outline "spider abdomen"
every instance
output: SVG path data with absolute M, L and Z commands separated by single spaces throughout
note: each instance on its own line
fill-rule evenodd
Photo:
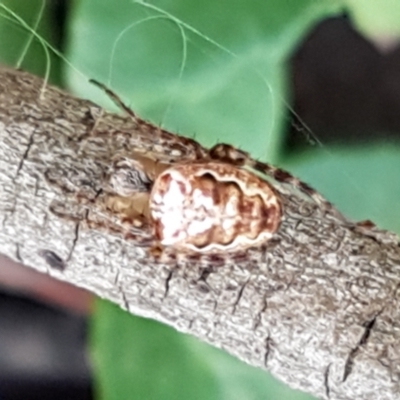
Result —
M 164 246 L 172 246 L 177 249 L 208 253 L 242 250 L 266 242 L 278 228 L 281 220 L 281 206 L 277 195 L 272 188 L 270 184 L 248 171 L 225 163 L 216 162 L 183 164 L 171 167 L 158 176 L 153 186 L 150 198 L 150 213 L 154 226 L 154 232 L 157 240 Z

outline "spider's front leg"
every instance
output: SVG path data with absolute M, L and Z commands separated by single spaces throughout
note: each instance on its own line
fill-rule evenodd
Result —
M 137 118 L 136 114 L 121 100 L 119 96 L 118 96 L 111 90 L 105 85 L 98 81 L 94 79 L 90 79 L 89 82 L 93 84 L 105 92 L 115 104 L 134 120 L 138 119 Z
M 62 194 L 62 201 L 54 200 L 50 206 L 50 211 L 56 216 L 92 230 L 99 230 L 121 235 L 125 238 L 133 240 L 139 245 L 148 245 L 151 238 L 151 224 L 149 212 L 149 197 L 154 178 L 154 170 L 142 163 L 139 156 L 135 157 L 116 157 L 100 179 L 100 183 L 96 184 L 73 177 L 66 177 L 56 169 L 48 170 L 44 176 L 49 185 L 57 188 Z

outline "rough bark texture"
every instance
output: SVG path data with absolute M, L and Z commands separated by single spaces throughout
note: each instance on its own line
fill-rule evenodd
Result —
M 400 248 L 395 236 L 377 230 L 359 227 L 340 218 L 334 209 L 324 210 L 296 191 L 282 197 L 284 218 L 276 237 L 266 248 L 250 251 L 246 258 L 234 262 L 227 258 L 223 265 L 215 266 L 205 259 L 191 261 L 182 256 L 174 265 L 151 262 L 144 248 L 107 230 L 85 228 L 84 223 L 59 217 L 50 210 L 62 205 L 67 212 L 78 207 L 68 194 L 95 192 L 101 188 L 104 173 L 119 145 L 168 153 L 167 144 L 150 135 L 131 119 L 106 113 L 93 103 L 77 99 L 50 86 L 42 90 L 43 81 L 26 73 L 0 68 L 0 253 L 57 278 L 85 288 L 117 304 L 135 314 L 156 319 L 223 349 L 252 365 L 266 369 L 291 386 L 325 399 L 400 399 L 400 285 Z M 126 140 L 122 142 L 111 139 L 114 132 L 123 132 Z M 186 152 L 190 152 L 190 142 L 178 138 Z M 64 191 L 50 182 L 58 179 L 64 186 Z

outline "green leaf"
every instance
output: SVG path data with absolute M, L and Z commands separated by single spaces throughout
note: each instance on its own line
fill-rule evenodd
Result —
M 61 84 L 61 71 L 60 66 L 61 60 L 49 51 L 47 52 L 46 46 L 38 41 L 37 35 L 46 40 L 50 43 L 54 44 L 57 30 L 56 26 L 57 22 L 51 12 L 51 6 L 44 7 L 46 4 L 41 0 L 32 0 L 28 1 L 20 0 L 4 0 L 0 2 L 0 62 L 8 65 L 28 71 L 40 76 L 46 76 L 48 69 L 49 75 L 48 80 L 54 84 Z M 32 33 L 33 29 L 37 34 Z
M 354 0 L 343 0 L 344 3 L 353 21 L 360 32 L 373 41 L 381 44 L 396 42 L 400 37 L 400 1 L 396 0 L 382 0 L 376 1 Z
M 95 78 L 108 85 L 125 99 L 129 99 L 134 110 L 140 115 L 175 132 L 190 136 L 196 136 L 203 144 L 212 145 L 219 141 L 227 141 L 252 152 L 254 156 L 267 158 L 271 161 L 277 157 L 282 139 L 282 120 L 286 111 L 286 59 L 294 47 L 313 24 L 339 8 L 329 4 L 312 0 L 278 0 L 260 1 L 227 0 L 183 1 L 161 0 L 148 4 L 122 0 L 117 3 L 106 0 L 81 0 L 73 11 L 70 32 L 68 57 L 83 75 L 69 69 L 70 85 L 75 92 L 99 100 L 99 90 L 88 85 L 87 77 Z
M 283 166 L 306 182 L 309 182 L 340 210 L 343 214 L 356 221 L 369 219 L 376 223 L 379 227 L 400 233 L 400 181 L 399 177 L 400 165 L 400 149 L 398 145 L 387 143 L 386 144 L 356 148 L 339 148 L 320 150 L 316 152 L 309 152 L 286 161 Z
M 98 300 L 92 323 L 91 351 L 97 384 L 97 399 L 117 400 L 128 399 L 155 399 L 238 400 L 262 400 L 269 399 L 302 400 L 311 399 L 307 395 L 291 390 L 275 380 L 263 371 L 249 366 L 221 351 L 211 347 L 189 336 L 180 334 L 172 329 L 159 323 L 130 315 L 110 303 Z
M 98 301 L 97 308 L 93 318 L 92 336 L 92 352 L 98 385 L 98 398 L 107 400 L 140 399 L 218 399 L 217 382 L 207 367 L 202 355 L 190 349 L 182 338 L 171 329 L 153 321 L 134 317 L 111 304 L 103 301 Z

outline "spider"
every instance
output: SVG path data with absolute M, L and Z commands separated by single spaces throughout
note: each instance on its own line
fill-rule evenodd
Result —
M 138 240 L 131 234 L 137 228 L 150 232 L 155 241 L 151 248 L 171 249 L 175 252 L 198 254 L 219 254 L 225 252 L 242 252 L 248 248 L 267 242 L 277 230 L 280 224 L 282 213 L 282 207 L 278 194 L 270 184 L 251 172 L 224 162 L 211 160 L 188 161 L 167 165 L 153 164 L 151 169 L 137 159 L 129 159 L 125 157 L 114 163 L 104 186 L 104 195 L 97 204 L 117 218 L 125 228 L 125 236 Z
M 195 255 L 200 254 L 242 253 L 252 247 L 266 244 L 279 228 L 283 213 L 280 192 L 271 184 L 257 175 L 252 170 L 263 174 L 282 184 L 292 185 L 314 201 L 322 208 L 330 209 L 334 207 L 312 188 L 287 172 L 268 164 L 255 160 L 247 153 L 227 144 L 219 143 L 207 151 L 194 140 L 183 138 L 194 150 L 190 155 L 177 160 L 165 160 L 161 161 L 150 152 L 146 154 L 131 152 L 116 156 L 106 175 L 105 183 L 101 192 L 94 201 L 99 209 L 112 215 L 113 223 L 106 223 L 101 219 L 86 219 L 90 227 L 106 226 L 110 230 L 123 232 L 125 237 L 134 239 L 137 243 L 158 249 Z M 151 130 L 171 141 L 174 137 L 167 132 L 157 129 L 138 117 L 115 93 L 99 82 L 90 80 L 101 89 L 141 128 L 147 131 Z

